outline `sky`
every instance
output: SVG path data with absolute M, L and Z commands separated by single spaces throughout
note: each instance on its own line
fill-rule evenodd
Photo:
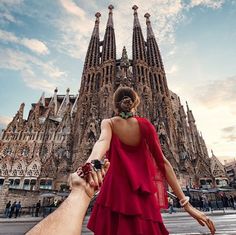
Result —
M 184 107 L 186 101 L 193 112 L 197 126 L 206 142 L 210 154 L 210 149 L 221 161 L 236 158 L 236 34 L 236 0 L 165 0 L 133 1 L 127 0 L 111 1 L 79 0 L 0 0 L 0 129 L 4 128 L 12 119 L 22 102 L 26 104 L 24 118 L 26 118 L 32 102 L 37 102 L 43 91 L 49 96 L 53 95 L 54 90 L 57 86 L 60 94 L 65 94 L 68 87 L 71 94 L 77 94 L 80 85 L 83 63 L 93 28 L 95 19 L 94 14 L 98 11 L 102 14 L 100 21 L 100 40 L 103 38 L 108 15 L 108 4 L 114 4 L 113 15 L 117 48 L 117 58 L 121 58 L 122 48 L 126 46 L 130 60 L 131 56 L 133 14 L 132 7 L 135 3 L 139 7 L 138 14 L 145 39 L 146 37 L 146 28 L 144 14 L 149 11 L 151 23 L 159 45 L 167 76 L 168 85 L 171 90 L 178 94 Z

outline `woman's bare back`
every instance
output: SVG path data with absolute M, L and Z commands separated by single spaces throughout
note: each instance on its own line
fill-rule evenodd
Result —
M 118 116 L 112 118 L 110 118 L 113 132 L 119 138 L 121 142 L 127 145 L 136 146 L 140 143 L 141 136 L 139 124 L 137 119 L 133 117 L 126 119 L 124 119 Z

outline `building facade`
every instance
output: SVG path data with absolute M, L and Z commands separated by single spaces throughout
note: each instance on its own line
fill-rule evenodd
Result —
M 227 161 L 225 161 L 225 165 L 224 165 L 227 176 L 229 178 L 229 182 L 230 186 L 236 188 L 236 160 L 234 157 L 234 159 Z
M 110 4 L 107 23 L 104 38 L 100 41 L 99 26 L 100 13 L 96 13 L 96 19 L 85 59 L 79 92 L 77 95 L 71 95 L 68 88 L 65 95 L 60 95 L 56 88 L 52 97 L 46 98 L 42 95 L 37 103 L 33 103 L 27 119 L 23 119 L 24 104 L 21 104 L 17 113 L 2 134 L 0 144 L 0 185 L 4 185 L 7 179 L 11 188 L 18 188 L 26 190 L 51 189 L 58 190 L 64 188 L 66 183 L 68 172 L 74 170 L 89 157 L 94 144 L 100 135 L 100 124 L 102 119 L 112 117 L 114 113 L 112 103 L 112 98 L 115 91 L 119 86 L 129 86 L 135 89 L 140 97 L 141 101 L 137 114 L 150 120 L 156 128 L 165 155 L 171 163 L 182 186 L 201 187 L 201 180 L 208 179 L 214 181 L 209 158 L 205 142 L 196 125 L 193 113 L 187 104 L 185 110 L 177 94 L 169 90 L 163 62 L 157 42 L 151 26 L 150 14 L 145 13 L 147 35 L 144 39 L 138 16 L 138 6 L 132 6 L 134 16 L 132 38 L 132 59 L 129 59 L 124 46 L 121 58 L 116 58 L 116 48 L 115 31 L 113 21 L 113 6 Z

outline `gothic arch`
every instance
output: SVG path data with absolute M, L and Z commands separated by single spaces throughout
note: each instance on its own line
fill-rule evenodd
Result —
M 24 162 L 22 161 L 18 161 L 14 163 L 12 167 L 11 176 L 23 176 L 25 173 L 26 167 Z
M 38 161 L 34 161 L 27 167 L 26 176 L 30 176 L 37 177 L 40 175 L 41 169 L 41 165 Z
M 0 170 L 1 176 L 8 176 L 10 170 L 10 166 L 7 162 L 4 162 L 0 163 Z

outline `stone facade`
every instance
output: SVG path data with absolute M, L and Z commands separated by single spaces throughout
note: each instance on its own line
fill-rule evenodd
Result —
M 70 95 L 68 88 L 65 95 L 59 95 L 56 88 L 53 97 L 45 98 L 43 94 L 37 103 L 33 103 L 27 119 L 23 119 L 24 104 L 20 105 L 18 112 L 3 132 L 0 143 L 0 182 L 4 185 L 4 179 L 9 179 L 11 188 L 22 188 L 26 190 L 53 189 L 58 190 L 66 184 L 68 172 L 75 169 L 87 159 L 100 133 L 100 124 L 102 119 L 114 116 L 112 101 L 113 93 L 120 86 L 129 86 L 134 88 L 140 96 L 141 102 L 137 114 L 150 120 L 154 125 L 158 133 L 164 154 L 171 163 L 183 187 L 189 185 L 199 188 L 201 178 L 208 178 L 215 180 L 211 170 L 210 160 L 204 140 L 197 128 L 193 114 L 188 105 L 186 113 L 178 95 L 168 89 L 167 81 L 163 63 L 157 42 L 151 26 L 150 14 L 146 13 L 147 36 L 145 41 L 138 17 L 137 6 L 133 6 L 134 15 L 133 30 L 132 59 L 129 59 L 124 46 L 121 59 L 116 58 L 116 48 L 115 33 L 113 21 L 113 6 L 110 4 L 108 18 L 104 38 L 100 41 L 99 28 L 100 13 L 96 13 L 95 24 L 89 44 L 84 64 L 80 88 L 78 95 Z
M 17 202 L 21 202 L 22 207 L 32 207 L 40 200 L 42 200 L 42 197 L 40 197 L 39 191 L 32 191 L 20 189 L 9 189 L 8 184 L 4 184 L 4 185 L 0 191 L 0 213 L 3 213 L 5 208 L 5 206 L 8 202 L 9 200 L 12 203 L 16 201 Z
M 224 165 L 226 173 L 229 179 L 230 183 L 230 185 L 235 188 L 236 188 L 236 160 L 235 158 L 227 161 L 225 161 L 225 165 Z
M 211 151 L 212 155 L 210 159 L 211 161 L 211 171 L 214 177 L 215 181 L 213 182 L 215 187 L 224 187 L 229 185 L 229 179 L 227 175 L 227 173 L 224 167 L 224 166 L 214 154 L 212 149 Z

